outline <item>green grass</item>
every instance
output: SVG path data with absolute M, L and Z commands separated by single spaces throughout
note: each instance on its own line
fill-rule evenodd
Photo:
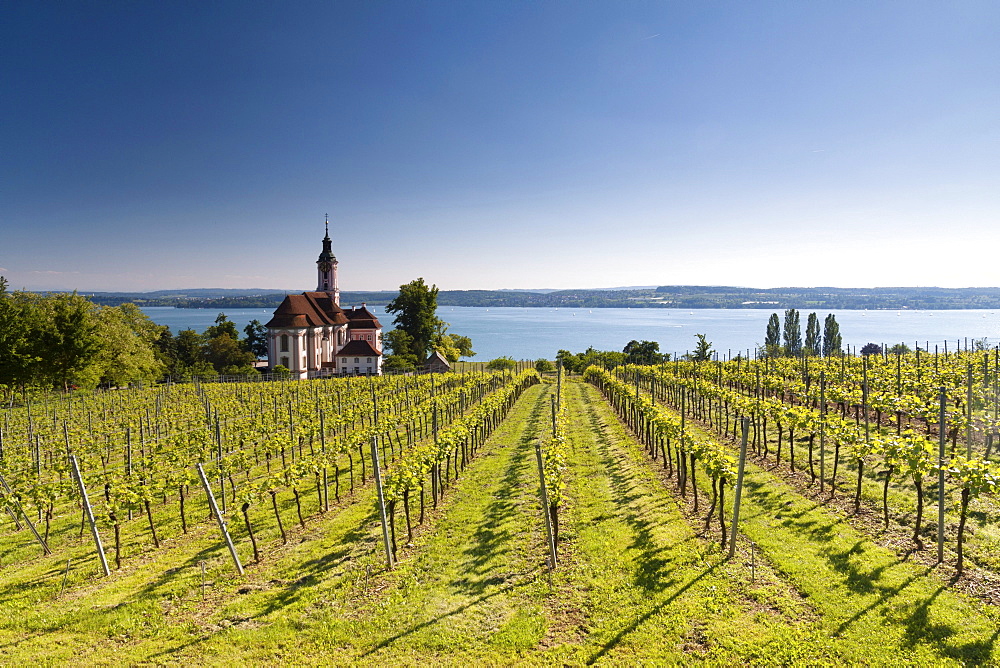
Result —
M 844 516 L 803 495 L 768 470 L 748 463 L 740 530 L 791 581 L 821 617 L 826 635 L 841 648 L 846 662 L 890 663 L 894 660 L 916 663 L 961 662 L 972 664 L 993 663 L 1000 619 L 996 609 L 953 591 L 929 567 L 908 562 L 891 551 L 875 544 L 867 535 L 854 528 Z M 691 425 L 692 430 L 710 438 L 706 431 Z
M 399 529 L 400 559 L 394 571 L 384 569 L 380 528 L 370 484 L 324 515 L 311 500 L 305 529 L 285 517 L 290 543 L 282 546 L 267 508 L 254 509 L 264 555 L 260 564 L 247 563 L 247 575 L 237 578 L 213 523 L 198 522 L 187 536 L 172 533 L 161 550 L 141 552 L 141 534 L 123 568 L 109 578 L 97 577 L 91 546 L 63 528 L 61 558 L 5 559 L 0 572 L 0 663 L 97 665 L 197 663 L 202 664 L 510 665 L 675 664 L 697 661 L 715 665 L 992 664 L 999 619 L 995 610 L 951 591 L 932 571 L 905 562 L 867 539 L 838 514 L 810 500 L 766 470 L 749 466 L 738 557 L 727 561 L 718 546 L 718 529 L 701 536 L 703 519 L 692 516 L 656 462 L 651 462 L 593 387 L 572 380 L 564 384 L 572 444 L 561 530 L 560 566 L 548 580 L 534 445 L 549 427 L 550 382 L 530 388 L 479 454 L 417 531 L 412 545 L 405 545 L 405 529 Z M 75 560 L 65 592 L 60 595 L 65 552 Z M 240 553 L 249 562 L 247 538 L 237 531 Z M 208 586 L 201 587 L 204 560 Z

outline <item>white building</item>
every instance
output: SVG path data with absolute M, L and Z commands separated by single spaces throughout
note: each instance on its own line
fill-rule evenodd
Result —
M 290 370 L 293 378 L 309 378 L 334 375 L 380 375 L 382 366 L 382 329 L 377 317 L 364 306 L 346 310 L 340 307 L 340 292 L 338 286 L 338 262 L 332 251 L 327 222 L 322 251 L 317 261 L 318 279 L 316 291 L 286 296 L 266 326 L 268 333 L 268 359 L 271 370 L 280 365 Z

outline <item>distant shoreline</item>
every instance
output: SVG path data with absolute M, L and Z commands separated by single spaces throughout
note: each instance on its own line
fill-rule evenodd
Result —
M 441 290 L 438 295 L 438 306 L 544 308 L 722 309 L 779 311 L 791 308 L 802 310 L 945 310 L 1000 309 L 1000 288 L 782 288 L 762 289 L 721 286 L 662 286 L 657 288 L 590 290 L 529 291 Z M 287 292 L 276 292 L 203 289 L 133 293 L 93 293 L 86 295 L 98 304 L 113 305 L 129 302 L 142 306 L 218 309 L 247 308 L 276 308 Z M 385 305 L 397 295 L 394 291 L 342 291 L 341 303 Z

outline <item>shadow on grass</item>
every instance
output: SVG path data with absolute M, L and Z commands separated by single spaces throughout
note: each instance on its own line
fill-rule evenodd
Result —
M 690 580 L 650 610 L 638 617 L 620 631 L 609 641 L 603 645 L 601 649 L 588 659 L 587 664 L 592 665 L 602 658 L 619 645 L 626 636 L 638 629 L 641 625 L 675 600 L 698 582 L 718 568 L 723 562 L 717 562 Z
M 628 548 L 638 551 L 636 558 L 637 568 L 634 576 L 635 584 L 648 592 L 660 592 L 675 583 L 666 577 L 672 569 L 671 561 L 660 556 L 666 550 L 672 551 L 683 542 L 696 541 L 696 536 L 691 535 L 683 541 L 679 541 L 667 546 L 660 546 L 653 532 L 664 525 L 651 519 L 664 505 L 662 490 L 651 491 L 648 482 L 643 475 L 648 469 L 636 467 L 624 452 L 616 452 L 612 443 L 613 436 L 599 429 L 602 422 L 591 402 L 585 397 L 588 422 L 594 435 L 598 454 L 613 491 L 612 498 L 607 501 L 617 509 L 611 518 L 624 522 L 633 532 L 634 538 Z
M 514 539 L 507 526 L 526 511 L 519 502 L 519 491 L 526 486 L 530 487 L 532 478 L 530 465 L 534 463 L 533 445 L 538 435 L 538 426 L 547 404 L 547 394 L 540 394 L 525 424 L 518 444 L 497 487 L 492 494 L 493 500 L 484 508 L 483 518 L 470 536 L 471 544 L 463 553 L 471 558 L 465 572 L 481 576 L 491 572 L 490 562 L 511 549 Z M 475 580 L 465 577 L 450 584 L 471 594 L 481 594 L 486 587 L 504 581 L 495 577 Z
M 482 520 L 469 537 L 472 544 L 463 551 L 470 559 L 461 572 L 482 576 L 478 578 L 463 577 L 449 583 L 458 591 L 475 598 L 433 618 L 418 623 L 380 642 L 360 657 L 368 657 L 406 637 L 410 636 L 443 620 L 460 614 L 496 596 L 512 592 L 519 585 L 503 575 L 494 574 L 493 562 L 499 556 L 511 550 L 516 538 L 504 526 L 522 517 L 525 512 L 525 504 L 521 503 L 519 497 L 530 497 L 530 490 L 533 481 L 534 443 L 538 436 L 539 425 L 548 408 L 548 395 L 543 393 L 538 398 L 523 426 L 519 441 L 496 487 L 489 492 L 493 499 L 485 508 Z M 497 585 L 494 591 L 485 594 L 486 588 Z M 533 502 L 532 509 L 537 510 Z
M 365 658 L 387 647 L 404 638 L 445 619 L 459 614 L 489 599 L 507 592 L 512 589 L 515 585 L 508 585 L 490 593 L 481 596 L 433 618 L 419 623 L 410 628 L 380 642 L 371 649 L 364 653 L 360 658 Z
M 927 567 L 909 577 L 898 585 L 889 587 L 876 584 L 886 569 L 899 563 L 895 562 L 880 566 L 870 571 L 864 572 L 850 562 L 851 554 L 861 554 L 860 544 L 864 541 L 859 541 L 847 550 L 829 554 L 828 557 L 834 569 L 846 576 L 844 582 L 851 591 L 858 594 L 870 594 L 877 593 L 877 598 L 838 626 L 833 635 L 838 636 L 845 632 L 849 627 L 871 611 L 885 604 L 912 583 L 925 576 L 931 571 L 933 567 Z M 937 596 L 943 586 L 933 596 Z

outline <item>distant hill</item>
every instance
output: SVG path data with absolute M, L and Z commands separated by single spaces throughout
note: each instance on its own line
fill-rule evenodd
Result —
M 810 309 L 1000 309 L 1000 288 L 877 287 L 873 288 L 795 287 L 762 289 L 730 286 L 660 286 L 654 287 L 560 290 L 441 290 L 437 300 L 440 306 L 603 308 L 609 307 L 693 309 L 708 308 L 783 310 L 787 308 Z M 88 295 L 97 303 L 107 305 L 131 302 L 141 306 L 169 306 L 185 308 L 275 308 L 287 294 L 300 291 L 286 291 L 241 289 L 190 289 L 132 293 L 93 293 Z M 397 291 L 343 291 L 340 300 L 345 305 L 369 304 L 384 305 L 396 296 Z

